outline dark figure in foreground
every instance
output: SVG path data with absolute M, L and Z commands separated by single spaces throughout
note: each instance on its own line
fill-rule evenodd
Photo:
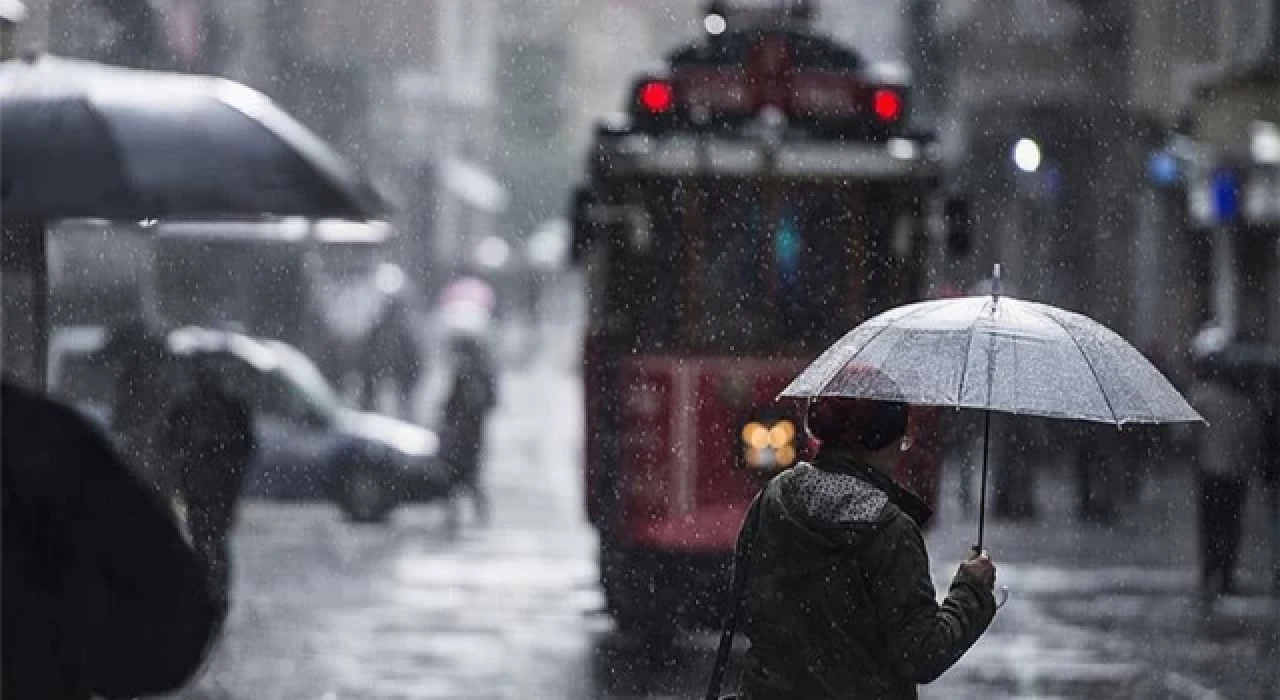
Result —
M 486 419 L 496 404 L 496 376 L 487 350 L 478 338 L 463 335 L 453 339 L 452 346 L 455 366 L 453 383 L 444 410 L 441 455 L 450 472 L 451 492 L 449 506 L 450 523 L 455 526 L 459 518 L 460 497 L 464 491 L 471 497 L 479 521 L 487 522 L 489 514 L 488 499 L 479 482 L 482 463 Z
M 927 507 L 888 476 L 906 444 L 908 409 L 904 404 L 841 399 L 818 399 L 810 408 L 807 425 L 822 446 L 812 464 L 801 464 L 771 480 L 755 506 L 761 509 L 745 596 L 746 630 L 751 643 L 744 682 L 745 696 L 751 700 L 887 699 L 917 698 L 917 684 L 930 683 L 959 660 L 985 630 L 995 613 L 995 567 L 985 553 L 961 564 L 944 604 L 937 604 L 921 528 L 931 515 Z
M 1197 463 L 1198 508 L 1201 560 L 1201 592 L 1207 595 L 1228 595 L 1235 593 L 1235 576 L 1242 531 L 1242 522 L 1250 473 L 1262 463 L 1265 440 L 1265 427 L 1255 402 L 1247 395 L 1222 382 L 1199 382 L 1190 391 L 1193 403 L 1209 423 L 1200 442 Z
M 185 506 L 187 524 L 195 547 L 205 560 L 209 575 L 210 586 L 224 615 L 229 604 L 230 572 L 229 536 L 233 525 L 238 501 L 256 444 L 250 410 L 245 401 L 227 392 L 219 383 L 211 369 L 196 361 L 193 386 L 175 400 L 169 409 L 162 440 L 165 453 L 175 471 L 179 497 Z
M 2 398 L 3 552 L 3 697 L 14 699 L 86 700 L 93 695 L 122 698 L 173 691 L 198 670 L 216 628 L 217 608 L 205 582 L 205 571 L 198 556 L 186 543 L 172 515 L 111 450 L 106 439 L 74 411 L 4 381 Z

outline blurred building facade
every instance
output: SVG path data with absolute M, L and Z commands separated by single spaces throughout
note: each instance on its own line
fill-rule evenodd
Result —
M 1181 122 L 1212 149 L 1235 151 L 1273 89 L 1238 71 L 1272 49 L 1275 0 L 865 0 L 838 2 L 820 2 L 820 26 L 876 60 L 909 61 L 922 94 L 917 104 L 942 124 L 942 143 L 958 183 L 973 196 L 980 235 L 976 254 L 950 272 L 964 282 L 978 282 L 998 259 L 1021 294 L 1088 310 L 1148 350 L 1177 356 L 1214 306 L 1206 240 L 1191 233 L 1191 195 L 1152 179 L 1149 160 Z M 619 108 L 632 75 L 660 61 L 665 51 L 698 35 L 702 0 L 385 0 L 370 4 L 333 0 L 31 0 L 20 42 L 129 65 L 220 73 L 262 89 L 373 173 L 400 206 L 401 260 L 416 280 L 463 262 L 476 242 L 495 233 L 516 240 L 561 212 L 596 119 Z M 1034 141 L 1040 158 L 1033 173 L 1021 170 L 1011 155 L 1016 143 Z
M 1219 17 L 1223 30 L 1198 83 L 1181 130 L 1192 145 L 1184 188 L 1193 226 L 1205 239 L 1212 266 L 1211 320 L 1197 341 L 1198 377 L 1247 399 L 1251 414 L 1243 420 L 1261 420 L 1265 444 L 1253 447 L 1262 462 L 1254 467 L 1269 485 L 1267 502 L 1271 524 L 1272 590 L 1280 594 L 1280 3 L 1273 1 L 1254 3 L 1237 2 Z M 1207 431 L 1222 431 L 1216 436 L 1239 440 L 1230 423 L 1241 422 L 1238 417 L 1210 425 Z
M 1112 326 L 1177 371 L 1210 306 L 1203 244 L 1189 229 L 1185 205 L 1151 169 L 1152 158 L 1168 141 L 1169 133 L 1195 111 L 1197 90 L 1231 73 L 1227 66 L 1245 60 L 1241 54 L 1263 50 L 1266 40 L 1259 31 L 1275 14 L 1272 0 L 1181 0 L 1172 3 L 1138 0 L 911 0 L 908 7 L 910 57 L 929 106 L 942 125 L 942 142 L 958 184 L 973 200 L 979 240 L 973 258 L 955 270 L 960 279 L 980 280 L 998 260 L 1020 294 L 1084 310 Z M 1020 143 L 1036 158 L 1014 158 Z
M 958 187 L 971 197 L 979 237 L 971 259 L 954 264 L 952 275 L 972 282 L 984 278 L 994 262 L 1003 262 L 1014 293 L 1081 310 L 1129 337 L 1184 389 L 1203 381 L 1222 383 L 1252 399 L 1250 413 L 1196 432 L 1202 439 L 1239 421 L 1265 420 L 1268 440 L 1257 467 L 1275 479 L 1280 476 L 1280 98 L 1280 3 L 1270 0 L 910 0 L 910 56 L 934 117 L 942 124 L 942 143 Z M 1270 489 L 1277 582 L 1280 586 L 1280 488 Z M 1097 488 L 1089 469 L 1083 468 L 1083 492 Z
M 495 0 L 381 0 L 376 3 L 312 0 L 304 3 L 269 0 L 31 0 L 32 17 L 19 41 L 58 53 L 135 67 L 217 74 L 244 82 L 265 92 L 372 175 L 397 207 L 399 257 L 412 278 L 427 282 L 465 258 L 468 246 L 493 232 L 507 200 L 505 185 L 488 170 L 495 148 Z
M 306 3 L 267 2 L 260 9 L 273 93 L 376 174 L 399 210 L 401 258 L 408 273 L 426 292 L 439 284 L 448 271 L 464 260 L 471 246 L 493 231 L 506 199 L 505 186 L 489 173 L 488 164 L 496 149 L 493 111 L 495 81 L 493 0 L 389 0 L 371 3 L 316 0 Z

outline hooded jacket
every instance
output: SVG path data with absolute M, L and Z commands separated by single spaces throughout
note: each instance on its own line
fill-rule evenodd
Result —
M 917 698 L 916 685 L 930 683 L 959 660 L 985 630 L 994 616 L 995 602 L 990 587 L 960 569 L 944 602 L 938 605 L 921 528 L 931 515 L 926 505 L 886 476 L 840 449 L 824 448 L 812 464 L 802 464 L 772 479 L 759 500 L 760 518 L 745 595 L 746 633 L 751 642 L 743 688 L 750 700 L 888 699 Z

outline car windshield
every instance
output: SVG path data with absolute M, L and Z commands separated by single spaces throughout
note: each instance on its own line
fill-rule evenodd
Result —
M 268 343 L 278 363 L 273 370 L 299 393 L 304 402 L 321 415 L 330 417 L 342 410 L 344 406 L 342 399 L 310 360 L 300 352 L 282 343 Z

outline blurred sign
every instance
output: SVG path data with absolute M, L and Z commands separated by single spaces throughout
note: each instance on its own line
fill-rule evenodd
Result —
M 1218 168 L 1192 181 L 1188 191 L 1188 203 L 1192 219 L 1198 225 L 1204 227 L 1220 226 L 1242 223 L 1249 225 L 1271 225 L 1280 224 L 1280 171 L 1273 167 L 1254 167 L 1244 170 L 1229 168 Z
M 1225 223 L 1234 221 L 1240 217 L 1240 182 L 1238 174 L 1231 169 L 1223 168 L 1214 172 L 1210 181 L 1212 204 L 1212 214 L 1217 223 Z

